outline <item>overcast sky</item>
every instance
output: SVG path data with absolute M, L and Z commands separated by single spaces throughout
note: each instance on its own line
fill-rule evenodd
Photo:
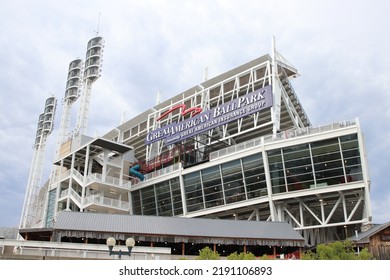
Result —
M 102 135 L 119 124 L 123 115 L 127 121 L 155 104 L 157 92 L 161 91 L 163 101 L 203 81 L 204 70 L 207 66 L 209 78 L 271 52 L 271 37 L 275 36 L 277 50 L 297 68 L 301 76 L 291 82 L 314 127 L 358 117 L 365 137 L 371 180 L 371 198 L 374 223 L 390 222 L 390 174 L 389 168 L 390 148 L 390 45 L 389 18 L 390 2 L 386 0 L 316 1 L 309 0 L 287 1 L 214 0 L 126 1 L 56 1 L 0 0 L 0 150 L 0 226 L 10 227 L 19 225 L 31 162 L 38 117 L 43 110 L 46 98 L 53 95 L 57 98 L 56 128 L 48 139 L 43 182 L 48 178 L 54 154 L 69 63 L 76 58 L 84 59 L 87 43 L 98 32 L 105 40 L 102 77 L 93 85 L 88 126 L 90 136 Z

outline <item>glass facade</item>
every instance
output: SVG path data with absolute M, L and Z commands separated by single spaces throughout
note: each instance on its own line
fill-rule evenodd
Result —
M 268 160 L 272 193 L 276 194 L 336 185 L 363 180 L 360 154 L 357 134 L 343 136 L 266 151 L 266 155 Z M 188 213 L 209 208 L 257 198 L 267 196 L 267 186 L 262 153 L 255 154 L 220 164 L 187 174 L 183 176 L 185 199 Z M 179 178 L 175 178 L 132 192 L 134 214 L 168 216 L 183 215 Z
M 313 142 L 270 151 L 267 153 L 269 162 L 273 193 L 290 192 L 305 189 L 330 186 L 355 181 L 359 181 L 363 180 L 360 155 L 357 134 L 350 135 Z
M 51 227 L 53 226 L 53 222 L 56 199 L 56 189 L 54 189 L 49 191 L 48 200 L 48 204 L 46 218 L 46 227 Z
M 179 178 L 175 178 L 150 186 L 132 192 L 132 207 L 134 215 L 147 215 L 168 216 L 181 215 L 183 212 L 181 196 L 180 189 Z

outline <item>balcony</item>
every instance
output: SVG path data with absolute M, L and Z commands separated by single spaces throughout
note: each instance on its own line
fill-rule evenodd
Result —
M 122 180 L 121 179 L 108 176 L 105 176 L 104 180 L 102 174 L 97 173 L 93 173 L 87 177 L 87 185 L 96 183 L 101 184 L 117 187 L 124 189 L 128 191 L 130 190 L 131 186 L 132 185 L 130 181 L 126 181 Z
M 123 201 L 116 199 L 105 197 L 103 195 L 99 194 L 93 194 L 86 197 L 85 196 L 84 203 L 84 208 L 91 208 L 91 206 L 96 206 L 99 208 L 114 209 L 122 211 L 127 212 L 130 210 L 130 203 L 125 201 Z

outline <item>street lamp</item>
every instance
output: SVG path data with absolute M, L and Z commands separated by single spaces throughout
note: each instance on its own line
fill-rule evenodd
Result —
M 357 253 L 358 257 L 360 254 L 360 250 L 358 242 L 358 231 L 356 227 L 355 230 L 356 241 Z
M 109 237 L 106 242 L 107 246 L 108 244 L 109 251 L 109 255 L 118 255 L 120 260 L 121 258 L 121 256 L 124 255 L 130 256 L 133 248 L 135 245 L 135 240 L 132 238 L 131 237 L 126 240 L 126 242 L 125 242 L 128 249 L 128 252 L 122 252 L 121 250 L 117 251 L 113 251 L 113 247 L 115 246 L 116 242 L 115 238 L 111 237 Z

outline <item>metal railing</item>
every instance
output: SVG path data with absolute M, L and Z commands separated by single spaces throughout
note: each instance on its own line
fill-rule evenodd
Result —
M 172 165 L 165 168 L 160 169 L 149 173 L 145 174 L 145 180 L 150 180 L 150 179 L 164 175 L 178 170 L 181 169 L 181 163 L 177 163 L 177 164 Z M 135 185 L 143 181 L 137 181 L 136 183 L 132 183 Z
M 102 196 L 101 194 L 96 194 L 85 197 L 84 201 L 84 205 L 93 204 L 95 204 L 107 207 L 114 208 L 127 211 L 130 209 L 130 203 L 128 202 L 110 198 Z
M 97 173 L 93 173 L 87 177 L 87 183 L 91 183 L 96 182 L 107 184 L 117 187 L 125 188 L 126 189 L 130 189 L 131 187 L 131 182 L 129 181 L 122 181 L 118 178 L 113 177 L 109 176 L 105 176 L 104 180 L 102 174 Z

